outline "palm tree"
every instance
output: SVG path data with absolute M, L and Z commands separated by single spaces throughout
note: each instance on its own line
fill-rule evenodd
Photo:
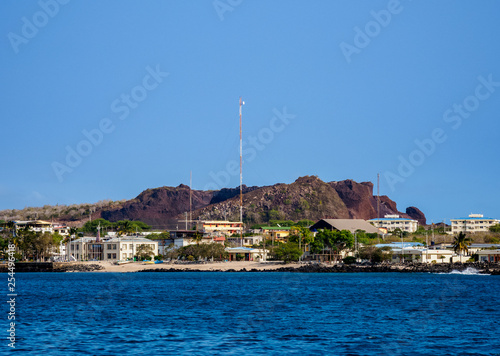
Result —
M 121 236 L 127 235 L 132 233 L 135 232 L 135 225 L 130 221 L 128 220 L 118 221 L 118 235 Z
M 468 253 L 468 248 L 470 244 L 469 238 L 468 238 L 464 232 L 460 232 L 454 239 L 453 246 L 454 252 L 459 254 L 460 256 L 460 262 L 462 262 L 462 254 L 464 253 Z
M 193 236 L 192 240 L 196 242 L 197 245 L 199 245 L 199 244 L 202 240 L 203 239 L 203 235 L 197 231 L 193 234 Z

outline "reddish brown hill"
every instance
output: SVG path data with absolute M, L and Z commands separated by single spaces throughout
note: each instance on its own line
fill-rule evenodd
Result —
M 366 182 L 358 183 L 352 180 L 346 180 L 342 181 L 329 183 L 337 192 L 349 210 L 349 218 L 369 220 L 377 217 L 377 198 L 373 194 L 373 184 L 370 182 Z M 397 204 L 385 195 L 380 197 L 379 216 L 383 217 L 388 214 L 397 214 L 403 217 L 410 217 L 409 215 L 398 211 Z M 422 214 L 425 220 L 425 215 Z
M 410 207 L 406 208 L 406 214 L 413 219 L 418 221 L 419 225 L 425 226 L 426 224 L 426 218 L 424 213 L 417 208 L 415 207 Z
M 323 218 L 346 218 L 371 219 L 377 217 L 377 201 L 373 194 L 373 184 L 369 182 L 358 183 L 352 180 L 326 183 L 315 176 L 304 176 L 289 184 L 279 184 L 263 187 L 244 187 L 243 203 L 244 207 L 244 220 L 250 224 L 266 222 L 270 220 L 280 219 L 299 220 L 303 219 L 316 220 Z M 157 227 L 166 227 L 170 222 L 185 218 L 185 213 L 189 211 L 189 186 L 181 185 L 177 187 L 165 187 L 145 190 L 138 197 L 113 208 L 99 211 L 93 217 L 101 217 L 111 221 L 116 221 L 124 219 L 140 220 Z M 193 219 L 218 219 L 239 220 L 239 188 L 214 191 L 204 191 L 192 190 L 192 197 Z M 404 217 L 410 216 L 397 210 L 396 203 L 386 196 L 380 196 L 380 216 L 387 214 L 398 214 Z M 417 209 L 409 210 L 413 216 L 419 215 L 419 220 L 425 219 L 425 215 Z
M 356 219 L 368 219 L 376 217 L 376 203 L 374 208 L 373 188 L 373 184 L 369 182 L 358 183 L 352 180 L 343 180 L 345 181 L 331 182 L 329 183 L 336 191 L 348 209 L 349 213 L 349 218 Z
M 313 176 L 307 176 L 297 179 L 293 184 L 279 184 L 260 188 L 245 194 L 243 198 L 244 210 L 244 220 L 251 224 L 265 222 L 269 220 L 298 220 L 305 219 L 316 220 L 328 216 L 343 218 L 349 218 L 349 211 L 342 200 L 330 185 Z M 217 204 L 208 206 L 196 212 L 196 217 L 202 219 L 221 219 L 225 218 L 239 220 L 239 201 L 237 197 Z
M 182 184 L 177 187 L 163 187 L 152 189 L 148 189 L 139 194 L 136 198 L 128 201 L 115 208 L 102 210 L 93 215 L 93 218 L 100 217 L 113 222 L 126 219 L 131 220 L 139 220 L 156 227 L 166 227 L 176 222 L 179 217 L 185 218 L 182 214 L 190 211 L 190 188 Z M 239 188 L 235 189 L 224 189 L 217 191 L 207 191 L 193 190 L 191 198 L 192 200 L 192 210 L 196 210 L 215 203 L 229 199 L 239 194 Z M 243 191 L 248 192 L 258 188 L 243 186 Z

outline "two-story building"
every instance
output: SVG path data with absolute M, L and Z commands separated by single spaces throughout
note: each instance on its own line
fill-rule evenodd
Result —
M 275 242 L 286 242 L 287 238 L 290 234 L 291 227 L 271 227 L 267 226 L 261 228 L 262 232 L 263 235 Z
M 407 218 L 402 218 L 398 215 L 394 215 L 388 214 L 383 218 L 379 218 L 367 220 L 376 227 L 380 229 L 386 230 L 389 232 L 399 229 L 403 231 L 411 233 L 415 232 L 418 228 L 418 222 L 419 221 Z
M 32 231 L 44 233 L 45 232 L 53 233 L 54 232 L 53 225 L 51 222 L 40 220 L 29 220 L 27 221 L 15 221 L 14 224 L 16 230 L 27 228 Z
M 240 234 L 243 230 L 243 222 L 217 221 L 201 221 L 198 226 L 198 230 L 199 230 L 206 234 L 213 235 L 222 235 L 229 236 L 235 234 Z
M 108 240 L 101 241 L 96 239 L 96 237 L 82 237 L 68 243 L 67 250 L 70 256 L 68 260 L 75 260 L 79 261 L 92 260 L 114 261 L 132 259 L 140 252 L 147 252 L 152 257 L 158 255 L 158 242 L 143 237 L 131 236 L 123 236 L 121 237 L 114 237 Z
M 498 219 L 489 218 L 485 218 L 482 214 L 470 214 L 467 218 L 450 219 L 451 223 L 451 231 L 453 234 L 462 232 L 467 233 L 488 232 L 490 227 L 499 223 L 500 223 Z

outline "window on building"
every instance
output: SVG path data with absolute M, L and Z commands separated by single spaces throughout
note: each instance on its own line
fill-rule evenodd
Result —
M 109 259 L 111 259 L 111 255 L 109 252 L 107 255 L 108 260 Z

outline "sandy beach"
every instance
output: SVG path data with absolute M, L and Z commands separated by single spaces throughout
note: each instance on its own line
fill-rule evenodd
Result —
M 248 271 L 252 269 L 259 270 L 273 270 L 284 266 L 294 268 L 298 268 L 302 264 L 292 263 L 285 265 L 281 262 L 254 262 L 242 261 L 220 262 L 195 263 L 189 264 L 176 264 L 172 263 L 152 264 L 147 264 L 143 262 L 133 262 L 121 265 L 117 265 L 111 262 L 103 261 L 95 261 L 91 262 L 82 262 L 82 264 L 96 264 L 100 265 L 104 268 L 94 272 L 134 272 L 146 270 L 165 269 L 193 270 L 214 271 L 224 271 L 231 270 L 240 271 L 244 269 Z

